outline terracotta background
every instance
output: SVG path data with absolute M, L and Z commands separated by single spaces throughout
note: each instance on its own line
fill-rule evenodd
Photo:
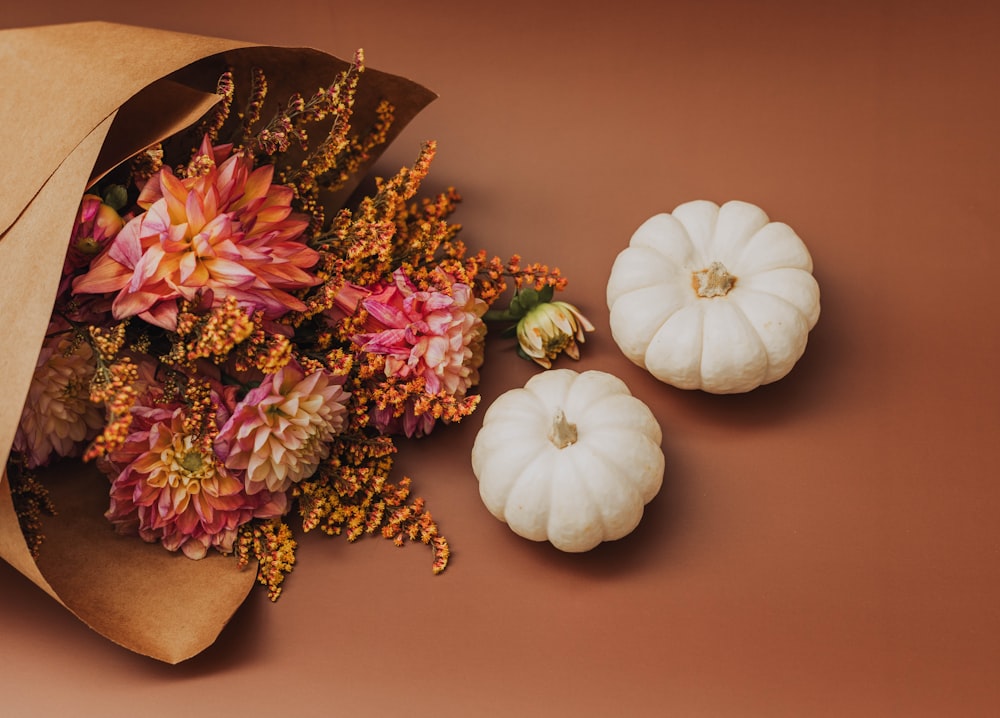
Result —
M 1000 10 L 986 2 L 586 2 L 427 3 L 259 2 L 104 3 L 96 12 L 65 3 L 3 3 L 0 28 L 100 18 L 272 44 L 314 46 L 344 57 L 363 46 L 370 66 L 412 77 L 442 96 L 407 128 L 381 164 L 389 170 L 411 161 L 422 138 L 441 143 L 430 187 L 456 184 L 466 199 L 458 214 L 468 244 L 558 264 L 572 280 L 567 295 L 598 325 L 575 368 L 615 372 L 652 407 L 665 432 L 665 485 L 633 536 L 577 557 L 519 539 L 482 507 L 468 457 L 482 414 L 403 449 L 397 466 L 412 476 L 454 547 L 453 563 L 442 577 L 431 576 L 429 551 L 373 539 L 354 544 L 307 535 L 286 594 L 276 606 L 256 590 L 210 650 L 175 668 L 127 653 L 90 631 L 11 568 L 0 564 L 0 714 L 14 716 L 232 715 L 253 712 L 303 715 L 524 716 L 992 716 L 1000 714 L 1000 476 L 998 461 L 1000 316 L 996 289 L 1000 216 Z M 734 398 L 683 392 L 660 384 L 624 359 L 611 340 L 603 294 L 611 261 L 643 219 L 691 199 L 752 201 L 797 230 L 813 253 L 824 311 L 797 369 L 780 383 Z M 484 404 L 535 373 L 495 339 L 483 375 Z

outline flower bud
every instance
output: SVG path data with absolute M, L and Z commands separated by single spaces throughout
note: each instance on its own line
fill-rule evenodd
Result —
M 562 352 L 574 359 L 579 359 L 579 349 L 577 344 L 585 341 L 585 331 L 593 331 L 594 327 L 574 305 L 562 301 L 536 303 L 518 322 L 516 329 L 520 353 L 546 369 L 551 368 L 552 361 Z
M 124 221 L 115 209 L 104 203 L 97 195 L 87 194 L 83 199 L 71 242 L 68 264 L 74 269 L 87 264 L 92 257 L 98 253 L 114 238 L 124 225 Z

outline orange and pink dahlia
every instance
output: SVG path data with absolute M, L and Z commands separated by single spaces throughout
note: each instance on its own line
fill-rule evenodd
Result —
M 274 168 L 269 165 L 254 169 L 250 158 L 240 153 L 231 154 L 231 145 L 212 147 L 206 137 L 192 166 L 199 170 L 182 180 L 165 167 L 144 186 L 137 203 L 147 210 L 130 220 L 91 265 L 87 273 L 73 281 L 74 294 L 116 294 L 111 308 L 116 318 L 137 316 L 152 324 L 171 330 L 176 327 L 179 300 L 192 300 L 209 292 L 215 305 L 232 296 L 248 308 L 260 309 L 272 320 L 290 311 L 304 309 L 304 304 L 292 293 L 320 282 L 309 270 L 318 262 L 318 254 L 300 239 L 309 221 L 291 212 L 292 189 L 272 183 Z
M 454 396 L 461 396 L 478 381 L 478 370 L 483 360 L 483 346 L 486 329 L 481 317 L 487 308 L 486 303 L 475 297 L 469 285 L 456 282 L 450 286 L 450 293 L 436 290 L 418 290 L 401 269 L 393 272 L 393 282 L 363 300 L 362 305 L 368 313 L 367 332 L 354 336 L 354 341 L 365 351 L 386 356 L 385 372 L 388 377 L 423 378 L 425 391 L 429 394 L 445 392 Z
M 89 400 L 90 382 L 96 369 L 92 348 L 86 342 L 75 342 L 65 334 L 47 337 L 44 342 L 29 387 L 28 394 L 14 438 L 13 448 L 24 456 L 29 467 L 42 466 L 55 457 L 78 456 L 86 442 L 94 437 L 103 425 L 103 410 Z
M 206 451 L 203 444 L 186 433 L 184 425 L 184 409 L 181 405 L 155 404 L 133 408 L 133 424 L 124 445 L 103 460 L 102 468 L 112 477 L 110 509 L 105 514 L 119 533 L 137 534 L 147 542 L 159 542 L 170 551 L 181 551 L 190 558 L 203 558 L 211 546 L 226 554 L 232 551 L 239 527 L 253 518 L 268 518 L 282 515 L 287 509 L 287 496 L 262 491 L 250 496 L 244 492 L 242 482 L 231 473 L 211 450 Z
M 329 453 L 331 438 L 342 430 L 346 420 L 346 402 L 350 395 L 342 387 L 343 378 L 321 370 L 307 374 L 294 360 L 274 374 L 267 377 L 239 403 L 217 436 L 216 451 L 232 474 L 241 477 L 247 494 L 254 495 L 262 491 L 285 492 L 291 485 L 311 476 Z

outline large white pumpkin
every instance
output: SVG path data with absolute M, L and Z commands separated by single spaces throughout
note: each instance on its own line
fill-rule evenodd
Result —
M 532 377 L 524 386 L 504 393 L 488 408 L 472 451 L 472 466 L 479 483 L 481 497 L 489 511 L 520 536 L 537 541 L 549 540 L 559 550 L 574 552 L 587 551 L 601 542 L 622 538 L 638 525 L 645 506 L 661 488 L 664 466 L 661 429 L 649 408 L 631 394 L 623 381 L 603 371 L 548 370 Z
M 785 377 L 805 351 L 808 334 L 820 317 L 819 287 L 812 274 L 812 259 L 804 243 L 786 223 L 772 222 L 759 206 L 734 200 L 719 207 L 713 202 L 701 200 L 681 204 L 671 213 L 656 214 L 637 229 L 628 246 L 616 258 L 606 290 L 613 338 L 627 357 L 665 383 L 686 389 L 700 389 L 714 393 L 744 392 Z

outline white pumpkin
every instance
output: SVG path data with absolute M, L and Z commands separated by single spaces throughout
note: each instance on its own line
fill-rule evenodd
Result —
M 771 222 L 763 210 L 752 204 L 733 200 L 721 206 L 702 200 L 681 204 L 670 214 L 658 214 L 641 225 L 614 262 L 606 292 L 613 338 L 626 356 L 660 380 L 677 387 L 717 393 L 745 392 L 785 377 L 805 351 L 808 334 L 820 317 L 819 287 L 812 274 L 812 260 L 804 243 L 786 223 Z
M 481 497 L 489 511 L 519 535 L 535 541 L 549 540 L 556 548 L 569 552 L 585 552 L 603 541 L 617 540 L 631 532 L 639 523 L 645 506 L 661 489 L 664 466 L 661 429 L 649 408 L 632 394 L 621 379 L 604 372 L 557 369 L 536 374 L 521 388 L 513 389 L 498 397 L 487 411 L 472 450 L 472 468 L 478 479 Z

